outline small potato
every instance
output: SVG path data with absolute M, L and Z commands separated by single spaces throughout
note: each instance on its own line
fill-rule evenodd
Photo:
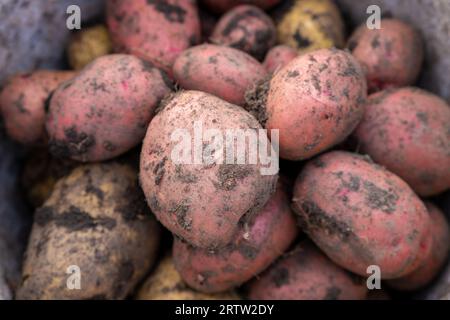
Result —
M 214 294 L 207 294 L 195 291 L 187 286 L 183 281 L 174 266 L 171 256 L 169 255 L 163 258 L 156 268 L 145 281 L 143 285 L 138 292 L 135 300 L 240 300 L 240 297 L 234 292 L 229 292 Z
M 366 74 L 368 85 L 370 91 L 376 91 L 392 87 L 399 87 L 411 85 L 415 82 L 420 72 L 423 59 L 423 44 L 420 34 L 413 27 L 406 23 L 396 19 L 381 19 L 381 29 L 368 29 L 365 23 L 355 30 L 348 42 L 348 48 L 363 67 Z
M 339 11 L 335 4 L 330 0 L 295 0 L 287 9 L 283 9 L 277 25 L 278 35 L 278 40 L 281 44 L 285 44 L 298 49 L 299 53 L 303 53 L 325 48 L 330 48 L 334 47 L 341 48 L 344 46 L 344 25 Z
M 237 6 L 242 4 L 246 4 L 253 5 L 265 10 L 272 7 L 282 0 L 202 0 L 201 2 L 206 6 L 212 11 L 216 13 L 223 13 Z
M 130 55 L 114 54 L 98 58 L 81 71 L 77 77 L 60 85 L 53 93 L 47 118 L 46 127 L 50 138 L 49 145 L 50 152 L 59 157 L 66 157 L 83 162 L 108 160 L 124 153 L 141 142 L 156 107 L 162 98 L 170 92 L 170 83 L 167 79 L 165 73 L 147 62 Z
M 182 88 L 192 90 L 198 90 L 210 93 L 231 103 L 239 105 L 244 104 L 245 100 L 244 96 L 247 89 L 266 76 L 266 72 L 263 66 L 256 60 L 249 55 L 239 50 L 229 47 L 207 44 L 205 44 L 188 49 L 179 56 L 175 62 L 173 70 L 173 75 Z
M 138 185 L 136 172 L 127 166 L 113 163 L 80 166 L 57 183 L 51 197 L 35 212 L 34 222 L 24 262 L 22 283 L 17 292 L 17 299 L 123 299 L 129 295 L 151 266 L 155 258 L 160 238 L 160 227 L 149 211 Z M 80 272 L 80 283 L 82 290 L 70 290 L 67 285 L 69 276 L 67 272 Z
M 11 78 L 5 85 L 0 94 L 0 109 L 7 133 L 12 139 L 24 144 L 32 145 L 35 144 L 43 144 L 46 142 L 45 123 L 46 104 L 48 98 L 52 91 L 56 89 L 59 84 L 75 76 L 76 72 L 68 71 L 39 70 L 32 73 L 24 74 L 19 74 Z
M 215 27 L 211 37 L 211 41 L 216 44 L 229 46 L 244 51 L 259 60 L 263 59 L 266 53 L 276 42 L 276 28 L 271 18 L 263 11 L 257 7 L 250 5 L 241 5 L 234 8 L 221 17 Z
M 438 194 L 450 188 L 450 106 L 442 99 L 421 89 L 409 87 L 399 89 L 382 91 L 369 96 L 364 117 L 354 134 L 362 152 L 369 154 L 374 161 L 384 166 L 389 170 L 403 178 L 420 196 L 428 196 Z
M 292 251 L 286 254 L 268 269 L 249 284 L 248 293 L 248 298 L 252 300 L 361 300 L 366 298 L 367 292 L 367 288 L 363 279 L 349 273 L 336 265 L 316 248 L 313 243 L 308 240 L 304 240 Z
M 261 211 L 249 217 L 248 221 L 244 222 L 232 242 L 224 248 L 212 251 L 194 247 L 176 238 L 174 239 L 173 256 L 175 266 L 186 283 L 190 286 L 202 292 L 219 292 L 232 289 L 240 285 L 265 269 L 289 247 L 299 233 L 294 216 L 290 208 L 289 197 L 280 182 L 276 192 L 267 203 Z
M 262 170 L 267 167 L 257 158 L 254 163 L 249 161 L 239 164 L 235 161 L 227 161 L 226 157 L 213 159 L 207 154 L 225 154 L 223 148 L 215 146 L 220 136 L 225 141 L 226 131 L 240 129 L 245 134 L 255 133 L 261 127 L 257 120 L 242 108 L 203 92 L 195 91 L 181 91 L 168 100 L 150 124 L 142 148 L 140 164 L 140 182 L 150 207 L 162 224 L 173 233 L 197 247 L 216 249 L 230 243 L 238 229 L 238 224 L 242 217 L 256 213 L 262 208 L 275 190 L 277 178 L 277 172 L 262 174 Z M 251 149 L 262 143 L 269 143 L 266 134 L 260 134 L 251 139 L 249 146 L 241 155 L 247 159 Z M 208 130 L 214 130 L 216 139 L 202 134 Z M 228 135 L 231 144 L 238 139 Z M 228 149 L 229 155 L 234 150 Z
M 356 60 L 347 52 L 334 49 L 324 49 L 298 56 L 275 74 L 270 81 L 266 99 L 265 114 L 265 125 L 267 129 L 279 129 L 279 141 L 280 157 L 290 160 L 300 160 L 309 158 L 343 141 L 354 129 L 363 116 L 367 89 L 363 72 Z M 257 105 L 253 109 L 265 108 Z
M 103 25 L 98 25 L 83 29 L 73 35 L 69 43 L 67 51 L 70 67 L 76 70 L 80 70 L 95 59 L 101 56 L 111 53 L 112 49 L 112 45 L 107 28 Z
M 264 60 L 263 65 L 266 68 L 267 72 L 272 74 L 286 65 L 298 55 L 298 52 L 294 49 L 286 45 L 279 45 L 270 49 L 267 53 Z
M 433 240 L 431 253 L 424 263 L 424 264 L 411 273 L 401 278 L 390 280 L 387 282 L 389 286 L 398 290 L 415 290 L 425 286 L 431 282 L 435 278 L 446 262 L 450 248 L 450 234 L 449 225 L 442 211 L 430 202 L 426 203 L 428 211 L 430 215 L 431 223 L 431 232 Z
M 432 239 L 429 215 L 423 203 L 403 180 L 363 156 L 341 151 L 333 151 L 322 155 L 308 162 L 297 179 L 294 190 L 293 207 L 298 216 L 302 228 L 325 254 L 329 256 L 335 263 L 359 275 L 367 276 L 367 267 L 371 265 L 379 266 L 382 280 L 401 277 L 413 271 L 422 264 L 430 252 Z
M 196 2 L 192 0 L 135 0 L 131 1 L 125 0 L 108 0 L 106 16 L 109 31 L 115 52 L 131 54 L 150 62 L 170 74 L 175 59 L 183 51 L 189 47 L 197 44 L 200 40 L 200 24 Z

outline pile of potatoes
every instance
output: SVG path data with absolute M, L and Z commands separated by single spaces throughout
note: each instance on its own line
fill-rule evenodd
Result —
M 367 281 L 369 266 L 379 267 L 383 288 L 395 296 L 397 291 L 416 291 L 431 283 L 445 263 L 449 252 L 450 232 L 446 215 L 433 203 L 436 196 L 450 190 L 450 106 L 440 97 L 414 86 L 421 70 L 425 41 L 411 25 L 395 18 L 382 19 L 380 30 L 360 26 L 347 34 L 339 10 L 331 0 L 194 1 L 190 0 L 106 0 L 105 23 L 74 32 L 67 51 L 70 70 L 37 70 L 11 77 L 0 92 L 0 109 L 8 137 L 24 145 L 28 156 L 23 172 L 23 192 L 34 212 L 34 221 L 23 261 L 22 280 L 15 289 L 15 299 L 370 299 Z M 257 136 L 257 144 L 265 145 L 282 159 L 277 174 L 262 174 L 263 161 L 230 164 L 198 161 L 175 162 L 173 133 L 180 129 L 194 136 L 199 122 L 207 129 L 223 132 L 234 129 L 268 132 Z M 203 137 L 202 156 L 212 149 L 215 140 Z M 278 144 L 274 143 L 273 131 L 278 129 Z M 250 151 L 235 157 L 250 158 Z

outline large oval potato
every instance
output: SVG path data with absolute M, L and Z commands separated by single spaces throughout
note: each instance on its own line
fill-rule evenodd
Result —
M 150 207 L 157 217 L 171 232 L 198 247 L 207 248 L 221 247 L 229 243 L 238 229 L 238 223 L 244 215 L 250 215 L 259 211 L 274 191 L 277 179 L 277 171 L 262 175 L 262 169 L 266 167 L 256 158 L 254 163 L 247 160 L 252 149 L 262 143 L 269 143 L 265 133 L 256 133 L 261 127 L 257 120 L 242 108 L 224 101 L 207 93 L 196 91 L 180 91 L 172 97 L 155 117 L 149 126 L 142 147 L 140 167 L 140 181 Z M 226 143 L 226 130 L 252 136 L 246 150 L 236 153 L 231 148 L 226 151 L 231 157 L 225 156 L 223 147 Z M 243 163 L 238 163 L 236 156 L 245 156 Z M 229 136 L 232 145 L 238 138 Z M 213 130 L 214 135 L 207 134 L 205 130 Z M 220 136 L 224 144 L 218 143 Z
M 332 151 L 308 162 L 297 179 L 294 190 L 293 205 L 294 210 L 298 215 L 303 229 L 319 247 L 337 264 L 353 272 L 366 277 L 369 265 L 375 265 L 380 268 L 382 279 L 398 278 L 409 273 L 422 264 L 430 252 L 432 240 L 430 226 L 430 218 L 424 204 L 405 182 L 382 167 L 375 164 L 363 156 L 342 151 Z
M 407 87 L 394 90 L 388 90 L 370 95 L 366 107 L 364 116 L 354 134 L 362 152 L 369 154 L 374 160 L 402 178 L 421 196 L 428 196 L 437 194 L 450 188 L 450 106 L 439 97 L 418 88 Z
M 252 85 L 266 76 L 266 72 L 263 66 L 259 62 L 249 55 L 239 50 L 228 47 L 209 44 L 205 44 L 188 49 L 184 52 L 176 59 L 173 69 L 173 73 L 175 78 L 182 88 L 192 90 L 197 90 L 207 92 L 234 104 L 241 105 L 245 102 L 245 93 Z
M 131 54 L 153 63 L 170 74 L 172 66 L 177 56 L 184 50 L 200 41 L 200 24 L 196 2 L 192 0 L 135 0 L 131 1 L 123 0 L 107 0 L 107 6 L 106 19 L 115 51 Z
M 42 144 L 46 143 L 45 122 L 47 100 L 52 91 L 56 89 L 59 84 L 77 75 L 72 71 L 61 71 L 39 70 L 32 73 L 16 75 L 8 80 L 0 94 L 0 109 L 7 133 L 12 139 L 24 144 Z
M 293 213 L 290 208 L 290 201 L 284 186 L 279 182 L 276 192 L 269 200 L 262 210 L 252 216 L 245 222 L 241 224 L 240 230 L 230 244 L 223 248 L 213 251 L 193 247 L 175 237 L 173 249 L 173 257 L 175 265 L 185 282 L 192 287 L 203 292 L 219 292 L 231 289 L 240 285 L 265 269 L 288 248 L 298 234 L 298 228 Z
M 285 255 L 267 270 L 249 284 L 248 289 L 248 298 L 252 300 L 358 300 L 365 299 L 367 294 L 367 288 L 363 279 L 349 273 L 335 264 L 319 250 L 308 240 L 304 240 L 291 251 Z
M 55 156 L 66 157 L 81 161 L 99 161 L 113 158 L 129 150 L 141 141 L 157 105 L 164 96 L 170 92 L 169 84 L 166 80 L 164 72 L 154 67 L 149 63 L 131 55 L 115 54 L 99 57 L 79 73 L 78 76 L 62 84 L 54 91 L 50 103 L 46 126 L 50 138 L 49 149 Z
M 41 208 L 36 211 L 32 230 L 24 261 L 22 283 L 17 292 L 17 299 L 123 299 L 129 294 L 146 273 L 155 259 L 160 237 L 160 227 L 149 211 L 138 185 L 136 172 L 128 166 L 114 163 L 86 165 L 76 168 L 72 173 L 59 181 L 50 197 Z M 80 290 L 69 287 L 78 283 L 74 280 L 79 276 Z

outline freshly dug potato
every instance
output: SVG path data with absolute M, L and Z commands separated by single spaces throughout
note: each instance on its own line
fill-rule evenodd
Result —
M 223 248 L 213 251 L 194 247 L 175 237 L 173 249 L 173 257 L 175 266 L 186 283 L 193 288 L 203 292 L 219 292 L 232 289 L 240 285 L 265 269 L 288 248 L 298 234 L 298 230 L 294 216 L 290 208 L 290 201 L 284 186 L 278 182 L 277 190 L 261 211 L 253 215 L 246 221 L 241 224 L 240 229 L 230 244 Z
M 348 48 L 363 67 L 366 74 L 368 85 L 370 91 L 376 91 L 392 87 L 400 87 L 413 84 L 416 80 L 420 72 L 424 54 L 422 40 L 420 34 L 410 25 L 402 21 L 395 19 L 381 19 L 381 29 L 368 29 L 365 23 L 355 30 L 348 42 Z
M 259 60 L 263 59 L 266 53 L 276 42 L 276 28 L 271 18 L 266 13 L 256 6 L 248 5 L 239 5 L 231 10 L 221 17 L 215 27 L 211 37 L 211 41 L 216 44 L 225 45 L 244 51 Z
M 44 144 L 46 141 L 45 124 L 46 102 L 51 92 L 61 83 L 75 76 L 76 72 L 70 71 L 39 70 L 32 73 L 23 74 L 19 74 L 11 78 L 5 85 L 0 94 L 0 108 L 7 133 L 12 139 L 24 144 Z
M 265 10 L 270 8 L 280 2 L 280 0 L 202 0 L 201 2 L 206 6 L 212 11 L 216 13 L 223 13 L 241 4 L 246 4 L 253 5 Z
M 262 274 L 250 283 L 248 291 L 248 298 L 254 300 L 358 300 L 365 299 L 367 294 L 367 288 L 363 279 L 349 273 L 333 263 L 332 261 L 317 249 L 312 242 L 308 240 L 304 240 L 295 248 L 290 252 L 285 255 Z
M 449 225 L 442 211 L 432 203 L 428 202 L 426 204 L 431 220 L 431 232 L 433 240 L 431 251 L 431 253 L 424 263 L 424 264 L 411 273 L 401 278 L 388 281 L 388 285 L 393 288 L 400 290 L 415 290 L 425 286 L 432 281 L 443 267 L 447 259 L 450 248 L 450 234 Z
M 229 243 L 239 228 L 238 224 L 242 217 L 252 215 L 260 210 L 275 190 L 277 174 L 262 174 L 262 169 L 267 167 L 257 158 L 254 165 L 247 161 L 239 164 L 232 149 L 225 151 L 233 157 L 228 162 L 218 137 L 221 137 L 226 145 L 226 130 L 242 129 L 244 134 L 255 133 L 261 127 L 257 120 L 240 107 L 233 105 L 207 93 L 196 91 L 181 91 L 174 95 L 157 114 L 149 126 L 143 143 L 140 166 L 140 181 L 150 207 L 162 224 L 173 233 L 195 246 L 203 248 L 215 248 L 222 247 Z M 248 139 L 248 145 L 243 155 L 247 160 L 251 149 L 262 143 L 269 143 L 266 135 L 261 133 L 253 139 Z M 210 136 L 202 133 L 210 129 L 219 134 Z M 228 135 L 230 144 L 238 143 L 237 139 Z M 223 158 L 218 158 L 221 153 Z
M 100 161 L 113 158 L 127 151 L 141 142 L 156 107 L 160 100 L 170 92 L 169 84 L 163 71 L 159 70 L 149 63 L 133 56 L 121 54 L 114 54 L 100 57 L 83 69 L 77 77 L 60 85 L 54 92 L 51 99 L 46 125 L 50 139 L 49 148 L 54 155 L 60 157 L 67 157 L 84 162 L 89 161 Z
M 297 49 L 301 53 L 309 52 L 315 50 L 334 47 L 341 48 L 344 46 L 344 25 L 339 11 L 335 4 L 330 0 L 293 0 L 291 5 L 284 9 L 277 24 L 278 40 L 281 44 L 285 44 Z
M 183 89 L 198 90 L 210 93 L 216 96 L 234 104 L 241 105 L 245 102 L 245 93 L 248 88 L 258 81 L 263 79 L 266 75 L 265 69 L 259 62 L 249 55 L 239 50 L 228 47 L 209 44 L 205 44 L 188 49 L 184 52 L 176 59 L 173 69 L 173 76 Z
M 17 299 L 123 299 L 130 293 L 152 265 L 158 248 L 160 233 L 160 227 L 149 211 L 138 185 L 136 172 L 127 166 L 114 163 L 81 166 L 58 182 L 50 198 L 35 213 L 34 222 L 24 262 L 23 273 L 23 281 L 17 292 Z M 70 266 L 77 266 L 80 272 L 81 290 L 68 288 L 70 274 L 66 273 Z
M 187 286 L 183 281 L 174 266 L 171 256 L 167 254 L 161 261 L 144 283 L 140 289 L 136 297 L 137 300 L 240 300 L 240 297 L 236 293 L 231 291 L 229 292 L 213 294 L 207 294 L 195 291 Z
M 342 151 L 334 151 L 322 155 L 308 162 L 297 179 L 294 189 L 293 208 L 298 215 L 302 228 L 318 246 L 327 255 L 337 264 L 357 274 L 367 276 L 367 267 L 371 265 L 379 266 L 382 279 L 398 278 L 411 272 L 422 264 L 430 252 L 432 239 L 431 233 L 430 218 L 425 206 L 404 181 L 364 156 Z
M 273 73 L 286 65 L 298 55 L 298 52 L 293 48 L 286 45 L 279 45 L 270 49 L 267 53 L 263 62 L 263 65 L 266 69 L 268 73 Z
M 98 57 L 111 53 L 112 49 L 112 45 L 107 28 L 103 25 L 98 25 L 88 28 L 84 28 L 72 36 L 67 49 L 69 65 L 76 70 L 81 69 Z
M 363 116 L 367 89 L 363 72 L 356 60 L 347 52 L 335 49 L 323 49 L 311 53 L 298 56 L 273 76 L 268 85 L 266 98 L 261 94 L 252 100 L 247 94 L 247 100 L 251 110 L 264 110 L 265 104 L 265 113 L 259 116 L 261 122 L 265 123 L 266 129 L 279 129 L 279 141 L 280 157 L 290 160 L 300 160 L 309 158 L 341 142 L 351 133 Z
M 358 142 L 361 151 L 370 155 L 374 160 L 402 178 L 420 195 L 425 196 L 435 195 L 450 188 L 450 106 L 442 99 L 421 89 L 410 87 L 406 87 L 395 90 L 387 90 L 370 95 L 366 106 L 366 110 L 363 119 L 355 131 L 354 136 Z
M 149 61 L 170 74 L 172 66 L 177 56 L 188 47 L 195 45 L 200 41 L 200 25 L 196 2 L 192 0 L 135 0 L 131 1 L 125 0 L 108 0 L 106 17 L 110 35 L 116 52 L 128 53 Z

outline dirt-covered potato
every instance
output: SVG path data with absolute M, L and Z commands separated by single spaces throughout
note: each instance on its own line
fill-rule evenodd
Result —
M 221 17 L 215 27 L 211 37 L 211 41 L 216 44 L 225 45 L 244 51 L 259 60 L 263 59 L 266 53 L 276 42 L 276 28 L 271 18 L 266 13 L 256 6 L 248 5 L 241 5 L 234 8 Z
M 262 9 L 266 10 L 272 7 L 282 0 L 200 0 L 207 8 L 216 13 L 223 13 L 231 9 L 236 6 L 243 4 L 247 4 L 256 6 Z
M 297 57 L 298 53 L 295 49 L 286 45 L 277 45 L 279 46 L 272 47 L 267 53 L 263 62 L 263 65 L 269 73 L 273 73 L 283 67 L 296 57 Z
M 76 72 L 70 71 L 37 70 L 31 73 L 23 74 L 19 74 L 10 78 L 3 88 L 0 94 L 0 110 L 3 117 L 5 128 L 8 134 L 12 139 L 24 144 L 42 144 L 46 143 L 45 122 L 46 106 L 50 93 L 61 83 L 75 76 Z
M 420 196 L 428 196 L 440 193 L 450 188 L 450 106 L 441 98 L 423 90 L 411 87 L 406 87 L 394 90 L 386 90 L 370 95 L 366 105 L 364 117 L 354 133 L 355 139 L 358 143 L 361 152 L 369 154 L 373 160 L 404 179 Z
M 173 69 L 173 75 L 182 88 L 190 90 L 197 90 L 207 92 L 234 104 L 241 105 L 245 102 L 245 91 L 258 81 L 262 80 L 266 76 L 266 72 L 263 66 L 255 59 L 246 53 L 236 49 L 223 46 L 208 44 L 204 44 L 189 49 L 183 52 L 176 60 Z
M 160 227 L 149 211 L 138 185 L 137 174 L 131 167 L 115 163 L 86 165 L 78 167 L 69 175 L 58 181 L 51 196 L 35 214 L 33 226 L 24 260 L 22 283 L 18 289 L 16 297 L 20 299 L 122 299 L 129 295 L 151 266 L 155 258 L 160 238 Z M 78 275 L 81 290 L 71 287 L 76 285 Z
M 313 243 L 308 240 L 304 240 L 290 252 L 286 254 L 279 260 L 249 284 L 248 291 L 248 298 L 254 300 L 361 300 L 366 298 L 367 292 L 367 288 L 364 279 L 349 273 L 335 264 L 319 250 Z
M 266 133 L 256 133 L 261 127 L 257 120 L 242 108 L 201 91 L 180 91 L 167 100 L 149 126 L 142 147 L 140 166 L 140 181 L 150 207 L 157 217 L 171 232 L 198 247 L 207 248 L 223 247 L 231 241 L 238 228 L 238 224 L 242 217 L 251 215 L 258 212 L 268 200 L 275 189 L 277 178 L 277 170 L 265 173 L 268 166 L 262 163 L 260 158 L 249 161 L 251 149 L 266 142 L 270 148 Z M 234 134 L 250 136 L 248 145 L 240 154 L 232 153 L 235 148 L 224 151 L 224 145 L 238 145 L 238 139 Z M 244 157 L 242 163 L 236 156 Z
M 107 28 L 103 25 L 96 25 L 96 26 L 85 28 L 73 34 L 70 40 L 67 50 L 69 64 L 73 69 L 77 70 L 81 69 L 98 57 L 111 53 L 112 49 L 112 45 Z
M 332 151 L 309 161 L 302 170 L 295 184 L 293 200 L 293 209 L 298 215 L 301 227 L 318 246 L 325 253 L 338 265 L 363 276 L 367 276 L 367 268 L 371 265 L 379 266 L 382 279 L 398 278 L 412 272 L 424 262 L 430 252 L 432 241 L 430 218 L 424 204 L 405 182 L 395 175 L 363 156 L 342 151 Z
M 369 90 L 374 91 L 395 87 L 400 87 L 414 84 L 420 72 L 424 54 L 423 44 L 420 34 L 410 25 L 402 21 L 395 19 L 381 19 L 381 29 L 371 29 L 367 28 L 366 23 L 357 28 L 348 41 L 348 48 L 363 67 L 366 74 Z
M 195 291 L 187 286 L 183 281 L 174 266 L 171 256 L 169 254 L 163 258 L 155 269 L 145 281 L 141 288 L 139 290 L 136 297 L 137 300 L 238 300 L 241 298 L 234 292 L 229 292 L 213 294 L 207 294 Z
M 124 153 L 141 142 L 157 105 L 164 96 L 170 92 L 170 84 L 164 72 L 156 68 L 152 64 L 131 55 L 119 54 L 113 54 L 100 57 L 95 60 L 85 68 L 74 78 L 61 84 L 54 92 L 51 99 L 46 124 L 47 131 L 50 137 L 49 144 L 50 152 L 59 157 L 66 157 L 84 162 L 91 161 L 100 161 L 110 159 Z
M 276 14 L 278 22 L 277 25 L 279 43 L 288 45 L 294 48 L 297 48 L 300 53 L 302 53 L 324 48 L 330 48 L 334 47 L 341 48 L 344 46 L 344 24 L 338 9 L 332 0 L 293 0 L 281 9 L 281 13 Z
M 214 251 L 194 247 L 176 238 L 174 239 L 173 254 L 174 264 L 186 283 L 197 290 L 204 292 L 218 292 L 227 290 L 237 287 L 265 269 L 283 253 L 287 250 L 298 234 L 298 228 L 293 213 L 290 208 L 290 201 L 284 185 L 278 182 L 277 191 L 269 200 L 261 211 L 253 215 L 246 221 L 241 223 L 240 230 L 236 235 L 232 242 L 225 247 Z
M 108 0 L 106 17 L 109 31 L 116 52 L 128 53 L 149 61 L 170 74 L 172 65 L 179 54 L 189 47 L 197 44 L 200 40 L 200 25 L 196 1 L 192 0 L 135 0 L 131 1 L 125 0 Z
M 431 225 L 431 230 L 433 241 L 430 255 L 421 266 L 411 273 L 401 278 L 389 280 L 388 285 L 393 288 L 400 290 L 415 290 L 425 286 L 431 282 L 443 268 L 448 256 L 450 248 L 450 231 L 448 222 L 441 210 L 430 202 L 426 203 L 426 205 L 430 215 Z

